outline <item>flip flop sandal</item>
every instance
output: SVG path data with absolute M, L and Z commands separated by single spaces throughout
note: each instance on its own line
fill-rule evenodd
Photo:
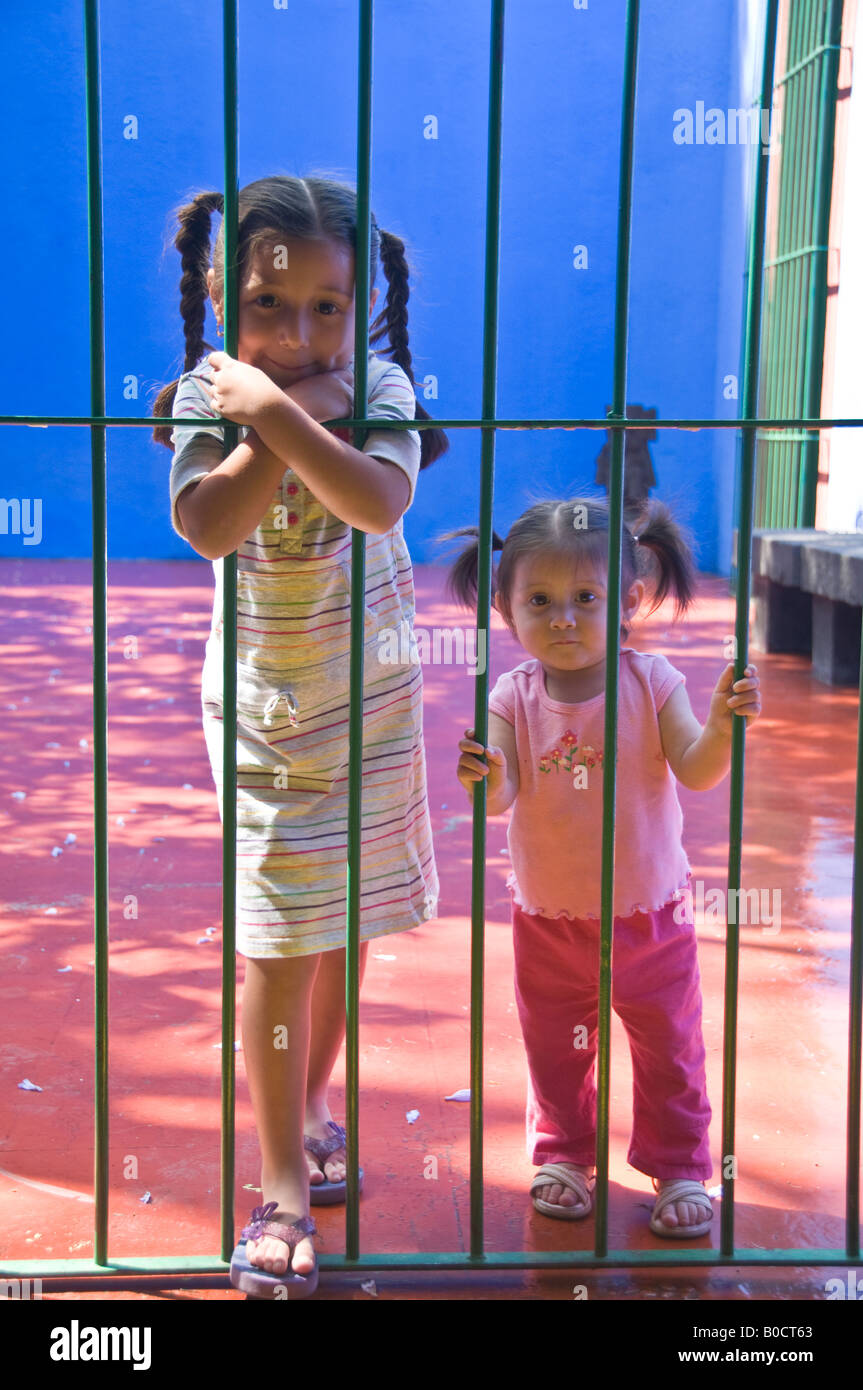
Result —
M 283 1240 L 292 1252 L 302 1239 L 317 1232 L 315 1222 L 309 1217 L 302 1217 L 292 1224 L 272 1220 L 279 1204 L 274 1201 L 253 1210 L 249 1225 L 243 1228 L 242 1236 L 233 1253 L 230 1268 L 230 1277 L 232 1285 L 248 1295 L 259 1298 L 276 1299 L 282 1297 L 283 1289 L 289 1300 L 304 1298 L 315 1292 L 318 1284 L 318 1264 L 306 1275 L 298 1275 L 290 1267 L 282 1274 L 276 1275 L 250 1263 L 246 1255 L 246 1240 L 258 1241 L 265 1235 Z
M 660 1193 L 657 1187 L 657 1180 L 653 1178 L 654 1190 L 659 1193 L 652 1212 L 649 1223 L 651 1231 L 656 1235 L 665 1238 L 690 1239 L 702 1236 L 709 1231 L 713 1217 L 713 1210 L 711 1200 L 702 1184 L 694 1180 L 684 1179 L 670 1180 Z M 665 1207 L 680 1201 L 689 1201 L 709 1210 L 709 1215 L 699 1223 L 690 1225 L 671 1227 L 664 1224 L 660 1219 Z
M 577 1172 L 573 1172 L 557 1163 L 548 1163 L 541 1166 L 532 1182 L 529 1190 L 535 1209 L 544 1215 L 566 1220 L 580 1220 L 590 1215 L 593 1209 L 593 1197 L 596 1178 L 593 1174 L 589 1179 Z M 575 1192 L 583 1208 L 581 1209 L 553 1204 L 535 1194 L 540 1188 L 548 1186 L 552 1181 Z
M 330 1119 L 326 1124 L 333 1132 L 329 1138 L 321 1140 L 304 1135 L 304 1148 L 313 1155 L 323 1168 L 324 1161 L 340 1148 L 344 1148 L 346 1144 L 346 1130 Z M 309 1199 L 311 1205 L 326 1205 L 340 1203 L 346 1201 L 347 1189 L 347 1181 L 333 1182 L 325 1177 L 323 1183 L 309 1183 Z M 364 1171 L 360 1167 L 358 1190 L 362 1191 Z

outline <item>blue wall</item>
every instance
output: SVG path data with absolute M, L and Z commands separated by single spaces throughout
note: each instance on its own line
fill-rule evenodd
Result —
M 506 7 L 498 399 L 499 417 L 602 416 L 611 398 L 619 124 L 625 1 L 510 0 Z M 741 107 L 747 43 L 757 39 L 757 6 L 742 0 L 649 0 L 641 6 L 628 401 L 658 407 L 660 415 L 735 417 L 739 402 L 724 397 L 723 379 L 738 372 L 750 146 L 675 144 L 673 113 L 679 107 Z M 413 271 L 410 325 L 416 380 L 437 377 L 439 395 L 423 403 L 437 417 L 479 415 L 481 398 L 488 26 L 486 0 L 377 0 L 376 17 L 372 203 L 380 225 L 404 237 Z M 183 351 L 171 210 L 196 190 L 222 187 L 220 5 L 158 0 L 138 5 L 103 0 L 102 47 L 108 413 L 145 415 L 158 386 L 178 375 Z M 5 0 L 3 21 L 11 54 L 0 99 L 11 215 L 2 222 L 5 323 L 0 413 L 89 413 L 83 22 L 80 2 L 50 7 Z M 285 10 L 265 0 L 242 0 L 240 7 L 240 183 L 271 173 L 323 172 L 354 181 L 356 6 L 349 0 L 289 0 Z M 0 533 L 0 553 L 50 557 L 90 554 L 89 443 L 84 429 L 2 427 L 0 496 L 43 499 L 43 537 L 38 547 Z M 108 431 L 109 556 L 189 559 L 195 554 L 170 528 L 167 485 L 171 455 L 143 429 Z M 669 433 L 651 446 L 662 495 L 695 531 L 702 568 L 727 572 L 735 432 Z M 498 434 L 495 527 L 504 533 L 534 488 L 564 496 L 591 482 L 604 434 L 538 431 Z M 404 528 L 415 561 L 434 560 L 436 533 L 475 521 L 479 505 L 479 432 L 453 430 L 450 453 L 425 474 Z M 572 268 L 576 245 L 587 246 L 588 268 Z M 137 116 L 138 139 L 124 139 L 124 117 Z M 124 399 L 124 378 L 139 381 L 139 400 Z M 424 118 L 437 116 L 438 139 L 424 139 Z

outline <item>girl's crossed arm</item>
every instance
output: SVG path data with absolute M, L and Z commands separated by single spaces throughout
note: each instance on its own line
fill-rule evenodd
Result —
M 730 663 L 722 673 L 712 694 L 707 721 L 703 729 L 694 714 L 684 685 L 677 686 L 659 712 L 659 725 L 663 749 L 672 772 L 683 785 L 692 790 L 707 790 L 718 784 L 726 774 L 730 765 L 732 730 L 734 715 L 755 720 L 761 713 L 760 683 L 756 667 L 746 666 L 744 677 L 734 683 L 734 666 Z
M 409 479 L 398 465 L 364 453 L 322 428 L 316 417 L 331 419 L 352 413 L 353 397 L 349 373 L 324 373 L 303 379 L 284 391 L 261 370 L 216 351 L 208 358 L 214 369 L 214 381 L 210 394 L 214 406 L 223 416 L 253 429 L 266 448 L 299 476 L 322 505 L 352 527 L 379 535 L 391 530 L 407 506 L 410 493 Z

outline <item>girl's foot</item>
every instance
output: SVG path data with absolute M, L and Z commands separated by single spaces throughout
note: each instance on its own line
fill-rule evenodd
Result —
M 304 1276 L 310 1274 L 315 1265 L 314 1247 L 310 1236 L 300 1240 L 292 1253 L 283 1240 L 265 1234 L 258 1242 L 249 1240 L 246 1244 L 246 1254 L 250 1264 L 276 1276 L 286 1274 L 289 1264 L 294 1273 Z M 284 1210 L 280 1207 L 271 1219 L 289 1225 L 300 1219 L 296 1211 Z
M 306 1150 L 305 1155 L 308 1169 L 310 1185 L 317 1186 L 325 1182 L 338 1183 L 346 1180 L 346 1153 L 344 1147 L 337 1149 L 324 1160 L 323 1167 L 312 1153 Z M 328 1110 L 324 1115 L 317 1114 L 313 1116 L 307 1114 L 304 1125 L 304 1134 L 310 1138 L 320 1140 L 327 1140 L 333 1137 L 333 1131 L 327 1127 L 332 1118 Z
M 531 1188 L 532 1196 L 552 1206 L 558 1206 L 567 1209 L 567 1214 L 572 1216 L 587 1215 L 591 1209 L 592 1201 L 584 1203 L 577 1192 L 566 1186 L 549 1178 L 547 1183 L 537 1184 Z M 554 1165 L 566 1171 L 579 1174 L 587 1181 L 591 1178 L 595 1170 L 593 1165 L 579 1165 L 566 1162 L 561 1162 Z
M 668 1179 L 664 1180 L 652 1179 L 657 1198 L 650 1224 L 655 1233 L 692 1237 L 706 1233 L 712 1221 L 712 1205 L 703 1183 L 696 1180 Z M 680 1190 L 677 1196 L 663 1204 L 662 1195 L 675 1187 Z
M 283 1240 L 265 1234 L 260 1240 L 246 1242 L 246 1254 L 250 1264 L 276 1276 L 286 1273 L 289 1267 L 298 1275 L 308 1275 L 315 1266 L 314 1248 L 311 1237 L 304 1237 L 292 1252 Z M 272 1219 L 288 1225 L 309 1214 L 307 1198 L 289 1178 L 271 1183 L 262 1180 L 261 1204 L 277 1200 L 278 1206 Z

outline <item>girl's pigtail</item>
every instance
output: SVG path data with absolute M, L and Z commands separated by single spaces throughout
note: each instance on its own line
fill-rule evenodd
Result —
M 651 551 L 658 574 L 652 605 L 647 616 L 658 608 L 668 595 L 672 594 L 676 601 L 674 619 L 680 618 L 694 600 L 696 588 L 696 571 L 688 536 L 674 519 L 668 507 L 656 499 L 650 499 L 643 510 L 641 524 L 632 528 L 639 547 Z
M 211 213 L 223 211 L 223 194 L 216 192 L 200 194 L 178 212 L 180 226 L 174 242 L 182 257 L 182 274 L 180 284 L 180 308 L 184 323 L 185 350 L 183 372 L 189 372 L 195 367 L 205 351 L 215 350 L 203 338 L 207 297 L 207 274 L 210 266 L 211 226 Z M 179 382 L 175 381 L 161 390 L 153 405 L 153 416 L 171 416 Z M 153 439 L 172 449 L 171 437 L 173 426 L 159 426 L 153 430 Z
M 463 549 L 451 566 L 445 582 L 445 588 L 450 597 L 466 608 L 476 607 L 478 585 L 479 533 L 478 527 L 468 527 L 438 536 L 440 542 L 455 540 L 467 536 L 472 538 L 472 543 Z M 492 532 L 492 551 L 502 550 L 504 543 L 496 532 Z
M 388 284 L 387 294 L 384 307 L 370 326 L 369 344 L 372 345 L 385 337 L 389 341 L 392 359 L 402 368 L 412 385 L 415 386 L 409 345 L 407 304 L 409 296 L 409 273 L 403 240 L 394 235 L 379 229 L 381 260 Z M 448 450 L 449 442 L 443 429 L 420 430 L 421 448 L 420 470 L 427 467 Z M 427 420 L 432 418 L 417 400 L 415 414 L 417 418 Z

